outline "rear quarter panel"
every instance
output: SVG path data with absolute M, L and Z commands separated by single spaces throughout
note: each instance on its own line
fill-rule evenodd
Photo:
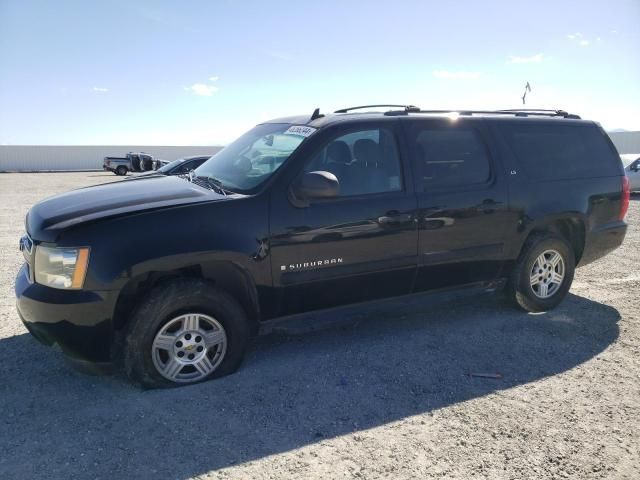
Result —
M 519 162 L 496 127 L 492 126 L 492 136 L 500 149 L 509 181 L 509 194 L 510 208 L 514 213 L 517 220 L 515 224 L 508 227 L 507 257 L 513 260 L 517 258 L 526 239 L 533 230 L 546 228 L 549 224 L 558 220 L 570 219 L 580 223 L 584 228 L 586 242 L 591 234 L 611 225 L 620 223 L 618 218 L 621 202 L 621 175 L 592 178 L 561 179 L 548 181 L 537 181 L 527 176 L 526 170 Z

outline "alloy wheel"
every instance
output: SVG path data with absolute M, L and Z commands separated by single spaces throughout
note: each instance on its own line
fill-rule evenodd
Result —
M 182 383 L 193 383 L 202 380 L 215 371 L 224 358 L 227 347 L 227 336 L 222 324 L 212 317 L 201 313 L 190 313 L 181 315 L 170 320 L 158 331 L 152 345 L 152 357 L 155 368 L 163 377 L 173 382 Z
M 554 295 L 562 285 L 565 275 L 565 265 L 564 260 L 561 254 L 555 250 L 546 250 L 536 258 L 532 266 L 530 273 L 530 283 L 533 293 L 539 298 L 545 299 Z

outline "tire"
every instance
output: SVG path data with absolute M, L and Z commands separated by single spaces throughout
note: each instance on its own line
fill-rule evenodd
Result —
M 251 331 L 249 322 L 243 308 L 232 296 L 201 280 L 195 279 L 179 279 L 157 287 L 139 305 L 132 316 L 124 344 L 124 367 L 129 378 L 147 388 L 173 387 L 195 383 L 227 375 L 237 370 L 242 361 Z M 222 343 L 208 343 L 207 337 Z
M 557 306 L 566 296 L 571 286 L 575 270 L 575 255 L 571 246 L 564 238 L 552 233 L 533 234 L 525 243 L 510 277 L 507 290 L 510 300 L 523 309 L 529 312 L 542 312 L 550 310 Z M 555 257 L 553 253 L 560 255 L 560 261 Z
M 128 171 L 126 167 L 122 166 L 118 166 L 115 171 L 116 175 L 121 176 L 126 176 L 127 172 Z

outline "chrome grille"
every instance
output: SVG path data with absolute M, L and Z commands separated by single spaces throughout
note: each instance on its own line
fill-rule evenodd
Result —
M 25 234 L 20 240 L 19 248 L 20 248 L 27 263 L 31 263 L 31 260 L 33 248 L 33 242 L 29 235 Z

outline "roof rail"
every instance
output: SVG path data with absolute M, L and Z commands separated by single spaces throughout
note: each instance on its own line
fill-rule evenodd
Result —
M 514 109 L 484 110 L 462 110 L 450 109 L 428 110 L 423 110 L 416 106 L 412 105 L 386 104 L 377 104 L 375 105 L 367 105 L 351 107 L 337 110 L 333 113 L 346 113 L 350 111 L 363 109 L 383 107 L 400 108 L 403 110 L 391 110 L 383 113 L 388 116 L 399 115 L 405 115 L 409 113 L 455 114 L 462 116 L 470 116 L 475 114 L 494 115 L 511 115 L 519 117 L 538 116 L 559 117 L 571 119 L 580 119 L 581 117 L 560 109 L 532 109 L 534 108 Z
M 386 104 L 378 104 L 374 105 L 370 105 L 358 106 L 340 109 L 335 111 L 334 113 L 346 113 L 353 110 L 363 109 L 370 108 L 385 107 L 402 108 L 408 112 L 416 112 L 420 111 L 419 107 L 412 105 L 387 104 Z
M 581 117 L 575 114 L 568 113 L 567 111 L 560 109 L 503 109 L 499 112 L 505 112 L 515 114 L 523 113 L 524 114 L 539 115 L 560 116 L 565 118 L 580 119 Z
M 569 113 L 563 110 L 551 110 L 529 109 L 514 109 L 492 110 L 457 110 L 453 109 L 449 110 L 444 109 L 438 110 L 427 110 L 418 109 L 414 110 L 408 110 L 409 113 L 422 113 L 445 114 L 457 114 L 461 116 L 471 116 L 475 114 L 492 115 L 511 115 L 521 117 L 536 116 L 559 117 L 571 119 L 580 119 L 581 117 L 577 115 Z M 397 112 L 386 112 L 390 114 L 397 114 Z

